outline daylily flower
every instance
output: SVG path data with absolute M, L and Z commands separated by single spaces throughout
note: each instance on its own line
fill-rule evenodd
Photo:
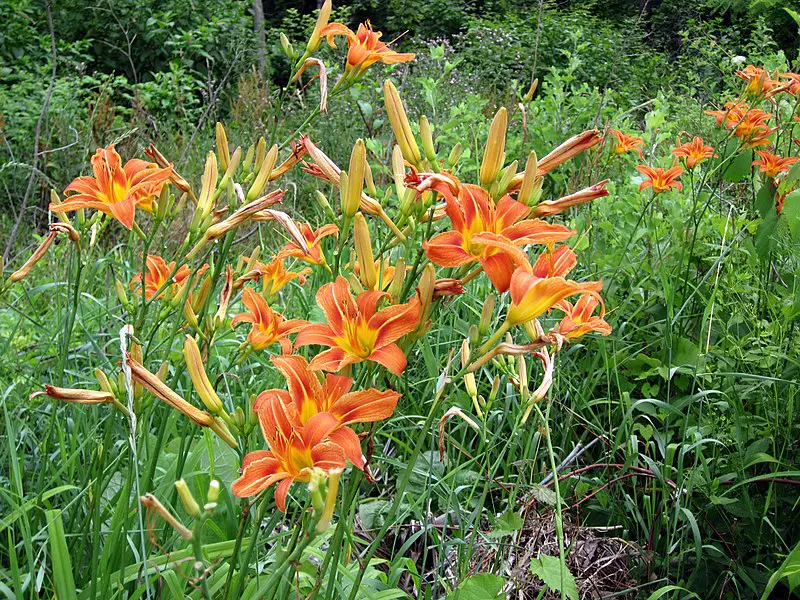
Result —
M 600 299 L 593 294 L 583 294 L 574 305 L 564 299 L 555 307 L 565 312 L 565 316 L 555 329 L 557 333 L 569 339 L 575 339 L 589 332 L 597 332 L 604 336 L 609 335 L 612 329 L 604 319 L 605 309 Z M 599 315 L 592 315 L 598 304 L 602 307 Z
M 752 65 L 747 65 L 745 69 L 737 71 L 735 75 L 746 82 L 745 92 L 754 97 L 761 99 L 768 98 L 787 88 L 781 85 L 779 79 L 774 79 L 766 69 Z
M 190 274 L 189 266 L 183 265 L 176 270 L 176 261 L 168 263 L 161 257 L 157 255 L 147 255 L 146 262 L 147 271 L 144 278 L 145 290 L 145 299 L 150 300 L 164 286 L 159 298 L 163 296 L 167 288 L 164 284 L 168 282 L 168 278 L 172 275 L 170 286 L 174 296 L 188 279 Z M 142 283 L 142 274 L 138 273 L 130 280 L 130 289 L 135 290 L 137 285 Z M 205 263 L 197 272 L 198 279 L 210 266 Z
M 399 53 L 390 49 L 388 45 L 380 41 L 382 33 L 374 30 L 368 21 L 359 25 L 356 33 L 341 23 L 332 23 L 323 28 L 319 35 L 326 37 L 329 45 L 336 49 L 334 38 L 339 35 L 345 35 L 349 46 L 345 70 L 346 74 L 354 73 L 356 76 L 373 64 L 380 61 L 386 64 L 392 64 L 412 61 L 416 55 L 412 53 Z
M 712 111 L 708 110 L 704 113 L 714 116 L 718 125 L 723 125 L 729 129 L 734 129 L 734 133 L 740 140 L 744 148 L 749 149 L 772 144 L 767 138 L 778 128 L 770 128 L 766 123 L 773 115 L 757 108 L 752 108 L 745 102 L 740 100 L 733 102 L 726 102 L 724 110 Z
M 137 159 L 129 160 L 123 167 L 121 158 L 112 145 L 98 149 L 91 160 L 94 175 L 78 177 L 65 189 L 65 194 L 73 192 L 60 203 L 51 203 L 49 209 L 54 212 L 69 212 L 84 208 L 96 209 L 116 219 L 128 229 L 132 229 L 134 223 L 136 206 L 152 213 L 153 200 L 160 192 L 162 187 L 172 176 L 172 168 L 159 168 L 156 164 Z
M 360 261 L 355 261 L 352 266 L 353 272 L 359 279 L 359 280 L 366 290 L 375 290 L 380 289 L 386 291 L 390 286 L 395 276 L 396 267 L 390 264 L 388 257 L 381 260 L 379 259 L 374 261 L 373 266 L 376 277 L 374 286 L 370 287 L 363 272 Z
M 377 362 L 399 376 L 407 364 L 406 356 L 395 342 L 404 335 L 414 330 L 420 321 L 420 301 L 414 297 L 409 303 L 390 306 L 377 311 L 377 303 L 390 295 L 380 291 L 364 291 L 354 300 L 345 277 L 339 276 L 335 282 L 324 285 L 317 292 L 316 299 L 326 318 L 328 323 L 312 323 L 301 330 L 296 340 L 296 347 L 315 344 L 331 347 L 312 359 L 310 366 L 312 370 L 338 371 L 349 365 L 367 360 Z
M 288 257 L 295 257 L 304 262 L 316 265 L 326 265 L 327 263 L 321 247 L 321 239 L 330 235 L 338 235 L 339 231 L 338 226 L 331 224 L 324 225 L 314 232 L 309 224 L 305 223 L 299 223 L 298 227 L 305 240 L 308 247 L 308 253 L 295 242 L 288 242 L 278 254 L 276 259 Z
M 577 255 L 568 245 L 561 245 L 553 250 L 549 249 L 545 250 L 537 259 L 532 268 L 533 274 L 540 278 L 555 277 L 565 277 L 577 264 Z
M 780 173 L 789 171 L 791 166 L 798 161 L 798 157 L 788 157 L 784 158 L 770 152 L 759 150 L 756 151 L 760 158 L 752 162 L 752 166 L 759 166 L 759 171 L 766 174 L 767 177 L 774 178 Z
M 560 277 L 550 277 L 542 278 L 522 267 L 514 272 L 510 285 L 511 305 L 507 314 L 506 321 L 513 325 L 526 323 L 540 316 L 568 297 L 580 293 L 598 292 L 602 290 L 602 281 L 592 282 L 578 282 Z
M 308 326 L 308 322 L 300 319 L 291 319 L 287 320 L 280 314 L 271 309 L 264 298 L 249 288 L 245 288 L 241 300 L 249 312 L 237 314 L 232 321 L 231 326 L 235 327 L 240 322 L 252 323 L 252 327 L 247 338 L 247 342 L 252 345 L 254 349 L 259 350 L 264 349 L 278 342 L 284 355 L 292 352 L 292 344 L 288 336 Z
M 640 184 L 639 189 L 640 192 L 649 187 L 653 188 L 654 193 L 660 193 L 668 190 L 674 187 L 677 190 L 681 190 L 682 184 L 676 180 L 681 176 L 684 171 L 682 167 L 676 165 L 668 169 L 657 167 L 651 167 L 644 165 L 639 165 L 635 168 L 647 178 Z
M 291 356 L 273 356 L 272 361 L 287 381 L 288 393 L 283 390 L 273 389 L 261 393 L 256 400 L 255 408 L 258 412 L 261 403 L 276 395 L 283 398 L 284 403 L 291 402 L 295 406 L 300 422 L 304 426 L 320 413 L 329 413 L 337 420 L 337 426 L 327 435 L 330 440 L 341 447 L 347 458 L 357 467 L 363 470 L 364 460 L 359 439 L 355 432 L 348 426 L 355 423 L 366 423 L 387 419 L 393 414 L 400 394 L 392 390 L 382 391 L 373 388 L 365 390 L 350 391 L 354 382 L 351 378 L 327 373 L 322 383 L 318 378 L 316 372 L 312 371 L 306 359 L 300 356 Z
M 309 482 L 314 469 L 320 469 L 329 475 L 344 468 L 346 461 L 342 449 L 327 438 L 339 422 L 329 413 L 320 413 L 308 421 L 305 426 L 301 425 L 297 412 L 293 404 L 283 402 L 279 396 L 272 396 L 262 401 L 257 412 L 260 428 L 269 449 L 250 452 L 243 460 L 241 477 L 232 484 L 232 491 L 238 497 L 250 497 L 277 483 L 275 494 L 276 506 L 282 511 L 286 511 L 286 497 L 292 482 Z
M 276 294 L 292 280 L 297 279 L 301 285 L 305 282 L 306 277 L 310 272 L 310 268 L 305 268 L 298 272 L 288 271 L 285 267 L 285 257 L 277 257 L 268 263 L 256 262 L 252 269 L 237 279 L 234 285 L 237 287 L 247 281 L 256 280 L 260 279 L 263 283 L 265 294 L 269 296 Z
M 643 139 L 632 135 L 628 135 L 618 130 L 610 129 L 609 133 L 613 135 L 617 140 L 617 144 L 614 150 L 615 154 L 621 154 L 633 151 L 638 153 L 641 158 L 643 156 L 641 147 L 644 143 Z
M 454 267 L 479 262 L 497 290 L 501 292 L 507 291 L 514 268 L 527 263 L 527 257 L 520 246 L 541 243 L 553 243 L 566 240 L 576 232 L 560 224 L 551 224 L 539 219 L 525 219 L 532 209 L 505 194 L 496 204 L 485 190 L 477 186 L 466 184 L 449 185 L 439 178 L 429 186 L 445 198 L 447 215 L 450 219 L 453 229 L 435 236 L 424 244 L 426 254 L 431 261 L 439 266 Z M 453 191 L 454 186 L 458 190 L 456 195 Z
M 671 151 L 673 155 L 679 158 L 685 158 L 688 169 L 692 169 L 698 164 L 706 159 L 714 157 L 714 148 L 705 144 L 703 139 L 696 135 L 691 142 L 687 142 L 679 145 Z
M 781 74 L 781 77 L 785 78 L 786 82 L 785 91 L 793 96 L 797 96 L 800 91 L 800 74 L 795 73 L 791 72 Z

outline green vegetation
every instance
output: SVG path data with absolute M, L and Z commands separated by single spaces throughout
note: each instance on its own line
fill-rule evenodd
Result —
M 310 50 L 326 66 L 326 99 L 316 63 L 297 75 L 317 13 L 316 3 L 275 2 L 260 19 L 248 1 L 98 2 L 15 0 L 0 6 L 0 232 L 4 250 L 0 291 L 0 597 L 15 598 L 598 598 L 788 598 L 800 588 L 800 166 L 799 15 L 768 0 L 641 3 L 361 0 L 335 6 L 329 20 L 353 27 L 368 19 L 395 51 L 416 53 L 413 61 L 346 69 L 346 38 Z M 408 312 L 398 344 L 409 361 L 402 374 L 373 359 L 328 369 L 354 378 L 354 389 L 401 393 L 394 411 L 353 424 L 370 468 L 328 469 L 292 483 L 284 512 L 274 484 L 258 494 L 234 493 L 246 454 L 267 449 L 253 405 L 260 392 L 288 387 L 271 357 L 282 353 L 277 344 L 260 347 L 236 314 L 256 312 L 243 299 L 255 291 L 285 318 L 327 323 L 318 291 L 341 275 L 344 287 L 389 290 L 378 309 Z M 578 256 L 569 278 L 582 283 L 599 281 L 609 327 L 565 341 L 564 306 L 550 301 L 535 321 L 507 328 L 515 347 L 480 363 L 482 355 L 506 340 L 505 319 L 519 299 L 476 267 L 443 265 L 423 244 L 458 227 L 449 217 L 431 220 L 448 189 L 472 189 L 494 206 L 508 192 L 549 222 L 577 232 L 565 242 Z M 138 204 L 134 225 L 91 208 L 56 214 L 68 183 L 90 173 L 94 152 L 113 143 L 123 162 L 142 158 L 152 142 L 188 183 L 190 195 L 173 181 L 137 191 L 139 200 L 156 202 L 150 215 Z M 278 164 L 318 147 L 349 175 L 342 193 L 301 162 L 282 172 Z M 320 244 L 327 265 L 310 261 L 295 227 L 339 227 Z M 582 131 L 592 143 L 544 175 L 549 152 Z M 640 189 L 649 168 L 677 166 L 679 187 Z M 279 262 L 297 276 L 271 295 L 263 268 L 283 249 Z M 518 282 L 547 246 L 524 243 L 524 260 L 505 247 Z M 328 348 L 318 340 L 301 345 L 307 324 L 290 333 L 293 353 L 312 361 Z M 695 167 L 671 151 L 697 136 L 712 149 Z M 376 284 L 363 266 L 366 249 L 406 276 L 389 286 L 391 271 L 379 268 Z M 547 212 L 545 203 L 589 188 L 590 201 Z M 385 79 L 394 83 L 409 120 L 407 131 L 386 97 Z M 519 184 L 537 163 L 541 198 Z M 356 217 L 364 159 L 371 170 L 362 187 L 385 213 L 364 200 Z M 171 406 L 159 384 L 173 390 L 195 410 Z M 234 223 L 225 219 L 252 201 L 262 202 Z M 45 384 L 96 394 L 41 393 Z M 47 250 L 30 269 L 20 270 L 38 247 Z M 144 260 L 148 254 L 165 258 L 162 271 Z M 505 115 L 504 156 L 495 143 Z M 773 166 L 761 150 L 789 160 Z M 403 145 L 418 144 L 416 159 Z

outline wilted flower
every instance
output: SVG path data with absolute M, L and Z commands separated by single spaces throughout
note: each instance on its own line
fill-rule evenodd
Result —
M 396 374 L 401 374 L 407 363 L 406 356 L 395 342 L 404 335 L 414 330 L 420 319 L 420 302 L 414 297 L 409 303 L 390 306 L 377 311 L 377 303 L 390 295 L 380 291 L 367 291 L 359 294 L 357 299 L 353 299 L 347 280 L 340 276 L 335 282 L 324 285 L 317 292 L 316 299 L 326 318 L 328 323 L 313 323 L 301 329 L 296 340 L 297 347 L 315 344 L 331 347 L 311 360 L 311 370 L 339 371 L 349 365 L 367 360 L 378 362 Z
M 69 212 L 84 208 L 92 208 L 109 215 L 121 222 L 128 229 L 132 229 L 134 223 L 136 206 L 151 213 L 153 199 L 160 194 L 161 188 L 172 176 L 172 167 L 160 168 L 155 164 L 138 159 L 131 159 L 123 167 L 121 158 L 112 144 L 103 149 L 98 149 L 91 160 L 94 175 L 78 177 L 66 188 L 65 193 L 75 192 L 67 197 L 60 203 L 51 203 L 49 209 L 54 212 Z
M 570 207 L 586 203 L 602 197 L 608 196 L 609 192 L 605 187 L 609 180 L 607 179 L 569 195 L 555 200 L 550 200 L 542 202 L 533 207 L 533 217 L 544 217 L 562 213 Z

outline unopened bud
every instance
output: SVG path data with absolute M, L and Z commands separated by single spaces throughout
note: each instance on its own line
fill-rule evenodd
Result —
M 434 171 L 439 171 L 439 166 L 436 154 L 433 140 L 431 127 L 427 117 L 423 115 L 420 118 L 420 133 L 424 152 Z
M 496 179 L 502 167 L 505 157 L 505 147 L 507 128 L 507 111 L 505 107 L 501 107 L 497 112 L 490 127 L 479 176 L 481 184 L 485 189 Z
M 530 205 L 535 191 L 537 176 L 537 170 L 538 162 L 536 154 L 533 150 L 529 155 L 526 162 L 524 174 L 518 195 L 518 201 L 526 205 Z
M 434 292 L 436 275 L 433 263 L 428 263 L 422 272 L 418 288 L 421 302 L 420 322 L 425 322 L 429 314 Z
M 219 162 L 223 170 L 227 170 L 231 160 L 227 137 L 224 127 L 221 122 L 216 122 L 216 137 L 217 151 Z
M 270 149 L 261 163 L 256 177 L 247 194 L 246 198 L 247 202 L 252 202 L 260 196 L 268 181 L 277 160 L 278 154 L 278 147 L 276 143 Z
M 477 325 L 471 324 L 468 329 L 468 337 L 470 344 L 474 345 L 478 345 L 480 341 L 480 334 Z
M 218 480 L 212 479 L 209 484 L 207 495 L 207 502 L 211 503 L 215 503 L 218 501 L 220 493 L 220 484 Z
M 375 266 L 368 225 L 362 213 L 358 212 L 355 216 L 354 221 L 354 230 L 355 246 L 360 268 L 360 277 L 364 285 L 367 290 L 376 290 L 378 279 Z
M 364 184 L 366 157 L 366 148 L 363 140 L 359 138 L 356 142 L 351 153 L 348 174 L 347 189 L 343 205 L 343 213 L 349 218 L 354 217 L 358 209 L 363 191 Z
M 474 373 L 471 372 L 464 375 L 464 382 L 465 388 L 470 398 L 474 401 L 476 400 L 478 395 L 477 388 L 476 378 Z
M 279 35 L 281 45 L 284 52 L 291 62 L 293 61 L 296 55 L 293 47 L 291 43 L 285 33 L 281 32 Z
M 496 301 L 495 295 L 490 294 L 486 298 L 483 306 L 479 323 L 479 331 L 482 336 L 487 334 L 489 331 L 492 323 Z
M 115 280 L 115 291 L 118 298 L 121 304 L 126 311 L 131 312 L 131 305 L 125 287 L 120 280 Z
M 316 51 L 321 42 L 321 31 L 327 26 L 332 10 L 332 0 L 325 0 L 325 1 L 320 9 L 314 29 L 308 41 L 306 49 L 306 54 L 309 55 Z
M 327 217 L 332 220 L 335 220 L 335 214 L 332 207 L 328 201 L 327 197 L 319 190 L 315 190 L 314 197 L 317 203 L 322 209 L 326 216 Z
M 222 403 L 207 375 L 203 363 L 199 348 L 193 337 L 187 335 L 184 344 L 183 353 L 189 374 L 196 391 L 202 402 L 209 411 L 216 414 L 224 414 L 224 409 Z
M 393 302 L 398 302 L 400 294 L 402 290 L 406 274 L 406 264 L 404 258 L 400 258 L 396 262 L 395 269 L 392 280 L 388 290 Z
M 374 183 L 373 174 L 370 166 L 368 162 L 369 161 L 365 161 L 365 187 L 369 195 L 373 196 L 377 196 L 377 190 Z
M 415 139 L 412 132 L 404 107 L 396 88 L 391 81 L 387 80 L 383 84 L 384 99 L 388 117 L 397 142 L 405 159 L 414 165 L 418 165 L 421 161 L 421 155 Z
M 523 97 L 523 101 L 527 103 L 531 101 L 536 90 L 538 86 L 539 80 L 537 77 L 532 82 L 527 92 Z
M 244 173 L 249 173 L 251 169 L 253 162 L 255 154 L 255 146 L 251 144 L 246 152 L 244 160 L 242 164 L 242 169 Z
M 200 506 L 193 496 L 184 479 L 181 479 L 175 482 L 175 487 L 187 513 L 191 516 L 196 516 L 200 514 Z
M 503 195 L 506 191 L 511 183 L 516 173 L 518 162 L 515 160 L 501 171 L 500 178 L 498 183 L 496 196 L 498 197 Z
M 451 169 L 455 167 L 459 161 L 461 157 L 463 149 L 461 143 L 456 143 L 453 147 L 448 157 L 447 162 L 448 168 Z

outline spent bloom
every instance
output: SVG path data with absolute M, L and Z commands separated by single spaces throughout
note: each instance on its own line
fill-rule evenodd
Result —
M 679 145 L 671 151 L 673 155 L 679 158 L 685 159 L 687 168 L 692 169 L 698 164 L 703 161 L 714 156 L 714 147 L 705 144 L 704 139 L 696 135 L 691 142 L 687 142 Z
M 660 193 L 672 189 L 681 190 L 682 184 L 676 180 L 685 172 L 678 164 L 668 169 L 657 167 L 651 167 L 644 165 L 639 165 L 635 168 L 647 178 L 640 184 L 639 189 L 640 192 L 649 187 L 653 188 L 654 193 Z
M 420 304 L 416 297 L 407 303 L 389 306 L 377 311 L 378 302 L 390 295 L 381 291 L 366 291 L 353 298 L 346 278 L 339 276 L 336 281 L 322 286 L 317 292 L 316 299 L 326 318 L 327 323 L 312 323 L 301 330 L 296 340 L 297 347 L 314 344 L 331 347 L 313 358 L 309 366 L 313 370 L 338 371 L 352 364 L 368 360 L 379 363 L 397 375 L 402 373 L 407 363 L 406 355 L 395 342 L 403 336 L 416 328 L 420 319 Z
M 98 149 L 91 160 L 93 175 L 78 177 L 65 190 L 66 197 L 62 203 L 51 203 L 49 209 L 54 212 L 69 212 L 84 208 L 95 209 L 111 216 L 128 229 L 132 229 L 134 223 L 136 207 L 152 213 L 153 201 L 172 174 L 172 167 L 160 168 L 156 164 L 137 159 L 131 159 L 123 167 L 121 158 L 112 144 L 104 148 Z

